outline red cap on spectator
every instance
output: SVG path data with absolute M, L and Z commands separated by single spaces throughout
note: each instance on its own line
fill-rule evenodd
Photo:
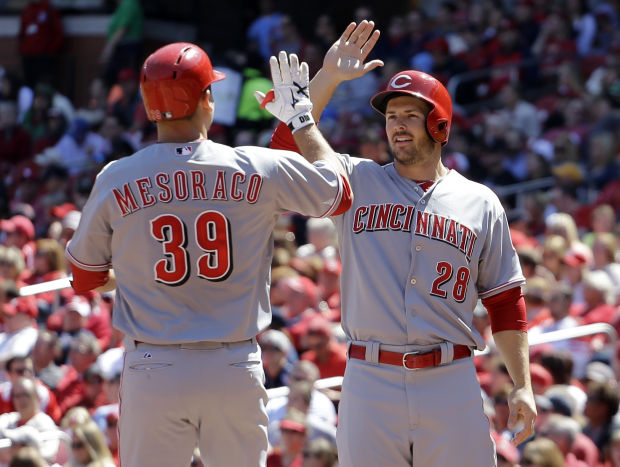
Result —
M 34 298 L 30 296 L 26 296 L 12 299 L 11 301 L 2 305 L 2 311 L 5 315 L 10 316 L 14 316 L 18 313 L 22 313 L 26 314 L 32 318 L 36 318 L 38 315 L 38 309 Z
M 0 220 L 0 229 L 10 233 L 16 232 L 20 232 L 26 236 L 29 240 L 33 240 L 35 235 L 34 225 L 28 218 L 22 215 L 16 215 L 8 219 Z
M 71 203 L 67 202 L 60 205 L 51 207 L 50 211 L 53 216 L 63 220 L 69 212 L 77 210 L 77 207 Z
M 568 251 L 564 256 L 562 260 L 567 265 L 574 267 L 580 267 L 585 266 L 587 262 L 587 258 L 581 253 Z
M 281 430 L 288 430 L 295 431 L 301 433 L 306 433 L 306 426 L 301 423 L 298 422 L 290 419 L 284 419 L 281 421 L 279 426 Z

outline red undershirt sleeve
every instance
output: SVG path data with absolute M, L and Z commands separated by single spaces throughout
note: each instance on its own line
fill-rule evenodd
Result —
M 338 206 L 334 212 L 329 216 L 336 216 L 344 213 L 351 207 L 353 199 L 352 191 L 349 183 L 347 179 L 342 175 L 340 175 L 343 185 L 343 191 L 341 200 Z
M 272 136 L 270 144 L 270 148 L 275 149 L 287 150 L 295 152 L 300 154 L 300 151 L 294 139 L 291 131 L 285 123 L 281 122 L 276 128 Z
M 109 271 L 92 271 L 81 269 L 71 262 L 71 266 L 73 277 L 71 284 L 72 288 L 79 294 L 84 293 L 106 284 L 109 278 Z
M 512 330 L 527 331 L 527 325 L 526 308 L 523 293 L 520 287 L 515 287 L 488 298 L 483 299 L 482 302 L 488 312 L 491 324 L 491 328 L 493 333 L 506 330 Z

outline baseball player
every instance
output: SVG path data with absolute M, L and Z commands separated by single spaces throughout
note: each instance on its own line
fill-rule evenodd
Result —
M 518 445 L 532 434 L 536 412 L 530 381 L 524 300 L 519 286 L 525 282 L 510 236 L 505 213 L 496 195 L 486 187 L 468 180 L 456 171 L 447 169 L 441 162 L 441 148 L 448 142 L 452 113 L 452 100 L 443 85 L 430 75 L 411 70 L 395 74 L 384 89 L 372 98 L 371 106 L 385 117 L 385 129 L 395 162 L 381 166 L 370 160 L 341 155 L 356 199 L 348 212 L 331 217 L 337 226 L 342 264 L 342 323 L 349 343 L 347 364 L 339 409 L 338 443 L 340 464 L 344 467 L 365 465 L 443 467 L 447 466 L 476 467 L 497 465 L 471 352 L 485 347 L 485 342 L 472 326 L 473 312 L 479 297 L 490 313 L 494 339 L 515 385 L 509 399 L 511 428 L 517 429 L 513 442 Z M 309 86 L 316 120 L 340 82 L 360 76 L 381 63 L 364 62 L 378 35 L 372 22 L 351 23 L 326 55 L 323 66 Z M 271 146 L 294 148 L 285 126 L 280 125 L 274 134 Z
M 125 467 L 189 465 L 194 447 L 198 445 L 206 466 L 265 466 L 267 445 L 266 395 L 260 350 L 255 336 L 270 324 L 269 277 L 272 249 L 271 233 L 279 215 L 289 210 L 317 217 L 343 213 L 351 204 L 350 190 L 341 165 L 313 123 L 307 89 L 294 89 L 306 102 L 282 102 L 282 96 L 291 94 L 291 79 L 279 79 L 271 109 L 296 133 L 297 142 L 314 164 L 294 153 L 255 147 L 229 147 L 207 139 L 215 108 L 210 85 L 226 76 L 213 69 L 208 55 L 191 43 L 172 43 L 160 48 L 145 60 L 139 81 L 147 114 L 157 125 L 158 143 L 105 166 L 97 178 L 72 241 L 67 248 L 76 291 L 116 289 L 113 324 L 125 334 L 125 355 L 120 394 L 120 461 Z M 308 75 L 307 66 L 296 65 L 295 73 Z

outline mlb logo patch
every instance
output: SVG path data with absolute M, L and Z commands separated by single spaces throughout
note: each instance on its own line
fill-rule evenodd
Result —
M 190 145 L 186 146 L 178 147 L 176 149 L 176 154 L 182 156 L 191 155 L 192 151 L 192 146 L 188 146 Z

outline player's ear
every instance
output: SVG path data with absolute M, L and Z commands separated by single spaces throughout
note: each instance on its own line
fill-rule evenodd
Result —
M 211 86 L 209 86 L 205 91 L 202 96 L 202 102 L 201 102 L 204 107 L 207 108 L 213 112 L 215 103 L 214 100 L 211 88 Z

